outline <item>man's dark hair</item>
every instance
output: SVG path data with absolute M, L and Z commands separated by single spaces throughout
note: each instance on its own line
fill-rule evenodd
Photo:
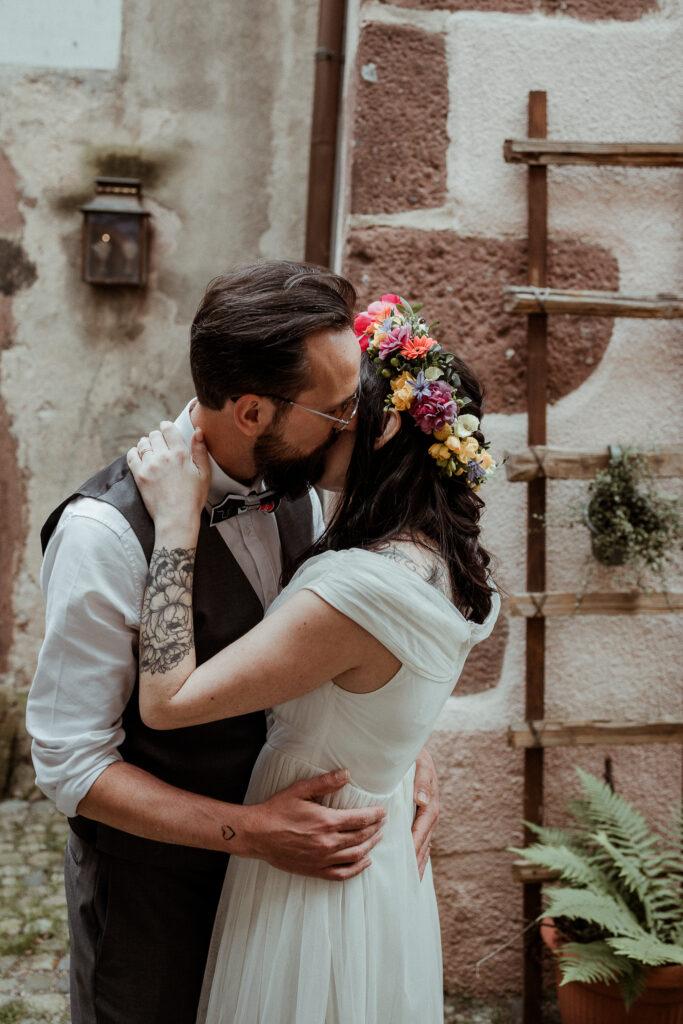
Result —
M 287 261 L 265 261 L 240 267 L 211 281 L 191 326 L 190 365 L 197 396 L 202 404 L 218 411 L 232 395 L 253 393 L 260 394 L 273 393 L 293 400 L 308 384 L 309 366 L 304 341 L 310 334 L 324 329 L 343 330 L 352 325 L 355 290 L 346 279 L 322 267 Z

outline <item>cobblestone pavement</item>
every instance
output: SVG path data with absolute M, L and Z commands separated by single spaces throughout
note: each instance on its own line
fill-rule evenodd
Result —
M 65 818 L 46 800 L 31 802 L 9 800 L 0 804 L 0 1024 L 68 1024 L 70 1019 L 68 995 L 68 934 L 62 872 L 63 854 L 68 828 Z
M 67 822 L 48 800 L 32 802 L 9 800 L 0 804 L 0 1024 L 69 1024 L 68 973 L 68 932 L 62 873 L 63 853 L 68 831 Z M 519 1000 L 509 1000 L 494 1006 L 464 998 L 447 998 L 444 1024 L 516 1024 L 520 1019 Z

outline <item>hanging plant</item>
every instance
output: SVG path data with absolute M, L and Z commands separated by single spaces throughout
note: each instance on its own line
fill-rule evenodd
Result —
M 603 564 L 612 566 L 626 565 L 639 575 L 647 568 L 660 575 L 664 574 L 666 565 L 683 534 L 681 523 L 679 502 L 655 492 L 653 476 L 647 458 L 635 447 L 620 449 L 612 447 L 610 459 L 606 468 L 598 472 L 588 487 L 588 500 L 583 511 L 583 521 L 590 531 L 594 558 Z

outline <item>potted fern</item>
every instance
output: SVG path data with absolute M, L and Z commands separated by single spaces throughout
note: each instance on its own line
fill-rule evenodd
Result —
M 569 804 L 571 820 L 566 829 L 551 829 L 528 824 L 540 841 L 528 847 L 514 851 L 531 862 L 559 872 L 560 887 L 550 889 L 540 933 L 555 956 L 559 1006 L 563 1024 L 622 1024 L 683 1024 L 683 819 L 680 813 L 672 829 L 661 835 L 651 831 L 641 813 L 599 779 L 577 768 L 583 795 Z

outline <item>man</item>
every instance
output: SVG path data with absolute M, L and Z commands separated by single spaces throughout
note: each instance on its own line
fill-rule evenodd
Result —
M 368 852 L 380 837 L 383 808 L 338 811 L 322 807 L 316 800 L 345 784 L 344 769 L 290 787 L 260 806 L 241 805 L 251 770 L 266 733 L 263 713 L 161 733 L 146 729 L 138 714 L 137 639 L 141 604 L 154 530 L 123 457 L 97 474 L 52 514 L 43 529 L 46 633 L 26 713 L 39 785 L 69 818 L 72 830 L 66 854 L 65 871 L 72 948 L 71 989 L 73 1024 L 193 1024 L 215 914 L 228 854 L 260 858 L 286 871 L 342 881 L 365 869 Z M 211 491 L 198 542 L 194 589 L 194 629 L 198 660 L 202 662 L 257 624 L 277 592 L 282 569 L 304 552 L 323 527 L 318 501 L 308 485 L 318 477 L 326 449 L 356 412 L 360 350 L 351 329 L 354 292 L 347 280 L 317 268 L 283 262 L 265 262 L 222 276 L 210 284 L 191 328 L 191 366 L 197 397 L 175 421 L 187 442 L 200 426 L 212 457 Z M 418 863 L 423 866 L 436 816 L 434 771 L 427 756 L 419 760 L 416 790 L 424 791 L 415 829 Z

